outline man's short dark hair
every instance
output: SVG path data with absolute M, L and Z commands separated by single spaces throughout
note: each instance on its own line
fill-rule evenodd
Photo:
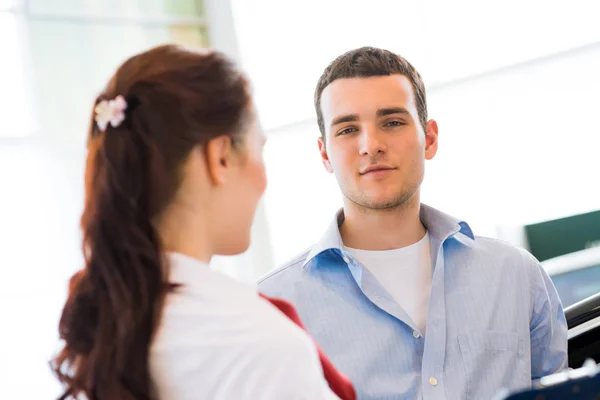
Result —
M 324 89 L 335 80 L 347 78 L 362 78 L 393 75 L 397 74 L 405 76 L 411 83 L 413 90 L 420 124 L 426 131 L 427 111 L 425 87 L 419 72 L 404 58 L 387 50 L 371 47 L 362 47 L 344 53 L 328 65 L 319 79 L 314 96 L 314 102 L 317 115 L 317 120 L 322 138 L 325 139 L 325 130 L 321 106 L 321 96 Z

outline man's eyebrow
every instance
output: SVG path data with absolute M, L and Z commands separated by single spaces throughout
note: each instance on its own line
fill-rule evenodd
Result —
M 377 116 L 380 117 L 389 115 L 398 114 L 410 115 L 409 111 L 403 107 L 388 107 L 382 108 L 377 110 Z M 342 115 L 337 117 L 333 119 L 330 125 L 333 126 L 343 123 L 350 122 L 355 122 L 359 120 L 358 115 L 354 114 L 348 114 Z
M 332 120 L 331 125 L 332 127 L 339 124 L 347 122 L 354 122 L 359 120 L 359 119 L 358 115 L 354 114 L 349 114 L 347 115 L 338 116 Z
M 409 111 L 406 108 L 402 107 L 391 107 L 387 108 L 377 109 L 377 116 L 380 117 L 396 114 L 401 114 L 410 115 Z

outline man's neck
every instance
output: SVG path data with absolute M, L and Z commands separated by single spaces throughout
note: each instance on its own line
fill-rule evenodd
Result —
M 426 235 L 426 229 L 420 219 L 420 200 L 417 193 L 412 199 L 394 209 L 374 210 L 365 210 L 360 208 L 355 204 L 345 204 L 344 209 L 345 220 L 340 227 L 340 232 L 344 245 L 351 248 L 366 250 L 390 250 L 405 247 L 416 243 Z

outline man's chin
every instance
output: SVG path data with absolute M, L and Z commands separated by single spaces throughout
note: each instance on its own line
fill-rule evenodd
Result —
M 389 210 L 394 209 L 402 205 L 404 203 L 389 199 L 366 199 L 358 204 L 364 208 L 372 210 Z
M 413 196 L 407 195 L 386 196 L 380 195 L 382 196 L 366 196 L 356 199 L 359 201 L 352 201 L 356 204 L 360 206 L 365 209 L 376 210 L 393 210 L 405 206 Z

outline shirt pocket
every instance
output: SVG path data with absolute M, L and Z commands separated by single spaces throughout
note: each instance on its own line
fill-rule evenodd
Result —
M 492 398 L 503 388 L 514 390 L 519 389 L 531 384 L 527 366 L 528 362 L 525 358 L 524 346 L 519 335 L 513 332 L 497 331 L 472 331 L 458 335 L 458 340 L 465 376 L 467 398 L 480 400 Z

